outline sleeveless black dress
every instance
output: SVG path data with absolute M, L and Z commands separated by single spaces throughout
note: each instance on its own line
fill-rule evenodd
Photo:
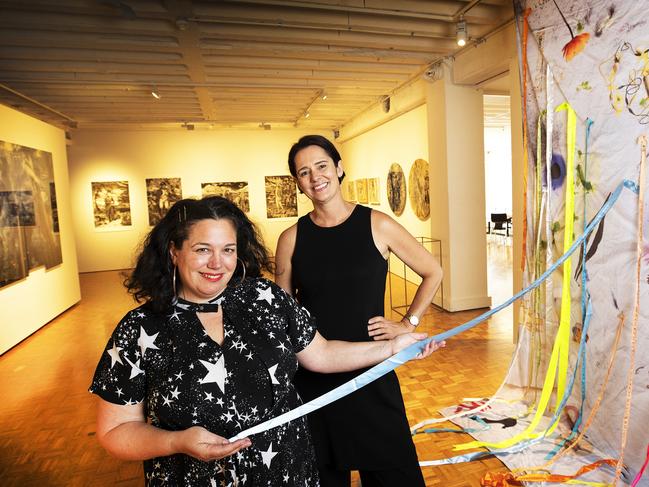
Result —
M 374 244 L 371 228 L 371 209 L 358 204 L 346 221 L 334 227 L 318 227 L 307 214 L 298 220 L 296 243 L 292 260 L 292 280 L 296 298 L 315 317 L 318 330 L 325 338 L 350 341 L 371 341 L 367 328 L 369 318 L 384 314 L 384 300 L 387 263 Z M 416 463 L 416 452 L 410 433 L 398 379 L 393 371 L 359 390 L 309 415 L 309 422 L 319 465 L 342 470 L 383 470 Z M 331 374 L 319 374 L 300 368 L 295 377 L 295 384 L 303 400 L 308 401 L 359 375 L 362 371 Z

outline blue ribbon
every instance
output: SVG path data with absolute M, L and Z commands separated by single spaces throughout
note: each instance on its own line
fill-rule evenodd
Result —
M 431 341 L 441 342 L 472 328 L 506 307 L 540 285 L 559 266 L 570 257 L 605 216 L 619 197 L 623 188 L 630 189 L 636 193 L 640 193 L 637 185 L 631 181 L 624 179 L 616 188 L 584 230 L 583 234 L 573 242 L 568 251 L 564 254 L 536 280 L 527 287 L 496 307 L 469 321 L 452 329 L 417 342 L 411 345 L 349 381 L 318 397 L 292 410 L 243 431 L 228 440 L 235 441 L 267 430 L 288 422 L 327 405 L 357 390 L 374 381 L 420 354 Z

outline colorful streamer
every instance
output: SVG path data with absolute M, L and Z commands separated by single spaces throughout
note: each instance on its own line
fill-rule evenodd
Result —
M 498 442 L 490 442 L 474 441 L 455 446 L 453 450 L 463 450 L 480 447 L 506 448 L 524 439 L 530 439 L 538 437 L 541 433 L 534 433 L 547 409 L 554 390 L 554 384 L 557 383 L 557 398 L 564 398 L 569 358 L 571 298 L 570 290 L 571 276 L 571 267 L 569 259 L 564 259 L 563 264 L 563 278 L 561 308 L 560 323 L 551 354 L 547 372 L 536 412 L 529 426 L 522 432 L 508 439 Z M 574 217 L 574 157 L 576 141 L 576 114 L 567 102 L 558 106 L 557 111 L 567 110 L 567 133 L 566 137 L 567 145 L 566 192 L 566 204 L 564 228 L 564 256 L 573 243 Z M 558 424 L 558 416 L 545 434 L 552 433 Z

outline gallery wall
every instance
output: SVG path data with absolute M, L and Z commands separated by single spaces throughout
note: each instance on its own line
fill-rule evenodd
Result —
M 146 131 L 116 132 L 81 130 L 74 133 L 72 144 L 69 148 L 70 181 L 79 267 L 79 272 L 85 272 L 131 268 L 139 243 L 150 229 L 148 216 L 145 180 L 149 178 L 181 178 L 182 197 L 201 196 L 201 183 L 248 181 L 250 211 L 248 215 L 261 229 L 266 244 L 273 253 L 279 234 L 296 221 L 297 217 L 267 218 L 265 192 L 265 176 L 289 175 L 286 156 L 291 145 L 307 132 L 300 130 L 180 130 L 176 131 L 150 132 Z M 97 229 L 94 222 L 92 182 L 128 181 L 131 225 Z M 298 216 L 312 210 L 309 199 L 298 193 Z
M 72 226 L 65 133 L 61 130 L 0 104 L 0 141 L 17 146 L 34 149 L 51 153 L 57 204 L 61 255 L 61 263 L 48 268 L 41 266 L 31 269 L 25 277 L 10 283 L 0 288 L 0 353 L 3 353 L 47 323 L 80 300 L 80 293 L 74 234 Z M 3 185 L 11 175 L 2 174 Z
M 398 163 L 402 168 L 405 178 L 407 191 L 408 179 L 412 166 L 417 159 L 428 159 L 428 142 L 426 108 L 421 102 L 419 106 L 400 116 L 346 141 L 341 146 L 345 171 L 350 181 L 360 178 L 379 178 L 379 204 L 370 206 L 392 216 L 415 237 L 431 237 L 430 218 L 422 220 L 415 215 L 411 200 L 407 197 L 402 215 L 395 215 L 388 203 L 386 183 L 388 172 L 393 163 Z M 396 274 L 403 275 L 402 265 L 394 257 L 391 261 L 391 270 Z M 410 282 L 420 283 L 419 277 L 408 269 L 407 278 Z

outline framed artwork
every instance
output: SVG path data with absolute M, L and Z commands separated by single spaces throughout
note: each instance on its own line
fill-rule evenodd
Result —
M 91 182 L 94 217 L 94 225 L 97 230 L 122 230 L 131 225 L 131 215 L 128 181 L 114 181 L 110 182 Z
M 380 204 L 379 193 L 379 178 L 378 177 L 374 178 L 367 178 L 368 199 L 370 204 L 376 204 L 376 205 Z
M 53 211 L 56 206 L 53 165 L 51 153 L 6 142 L 0 141 L 0 215 L 0 287 L 26 277 L 30 269 L 42 266 L 50 268 L 62 263 L 62 256 L 58 223 L 58 214 Z
M 146 178 L 147 202 L 149 225 L 154 226 L 161 220 L 173 204 L 182 199 L 181 178 Z
M 420 220 L 426 220 L 430 215 L 429 175 L 428 162 L 422 159 L 417 159 L 413 164 L 410 170 L 408 185 L 410 202 L 414 212 Z
M 214 182 L 210 183 L 202 183 L 201 185 L 203 197 L 210 195 L 221 196 L 227 198 L 239 207 L 243 211 L 247 213 L 250 212 L 249 194 L 248 187 L 248 182 Z
M 397 163 L 392 163 L 389 169 L 386 181 L 387 196 L 389 205 L 391 209 L 396 216 L 401 216 L 405 208 L 406 198 L 406 190 L 405 177 L 401 166 Z
M 342 181 L 340 185 L 341 190 L 341 194 L 344 200 L 350 201 L 349 200 L 349 193 L 347 181 Z
M 348 201 L 352 202 L 356 202 L 357 201 L 356 194 L 356 185 L 354 180 L 350 180 L 352 181 L 347 181 L 348 186 L 348 193 L 349 197 Z
M 368 187 L 366 178 L 356 179 L 356 185 L 357 201 L 360 203 L 368 203 Z
M 294 180 L 292 176 L 265 176 L 266 205 L 267 209 L 267 218 L 296 217 L 298 213 L 297 202 L 297 188 Z

